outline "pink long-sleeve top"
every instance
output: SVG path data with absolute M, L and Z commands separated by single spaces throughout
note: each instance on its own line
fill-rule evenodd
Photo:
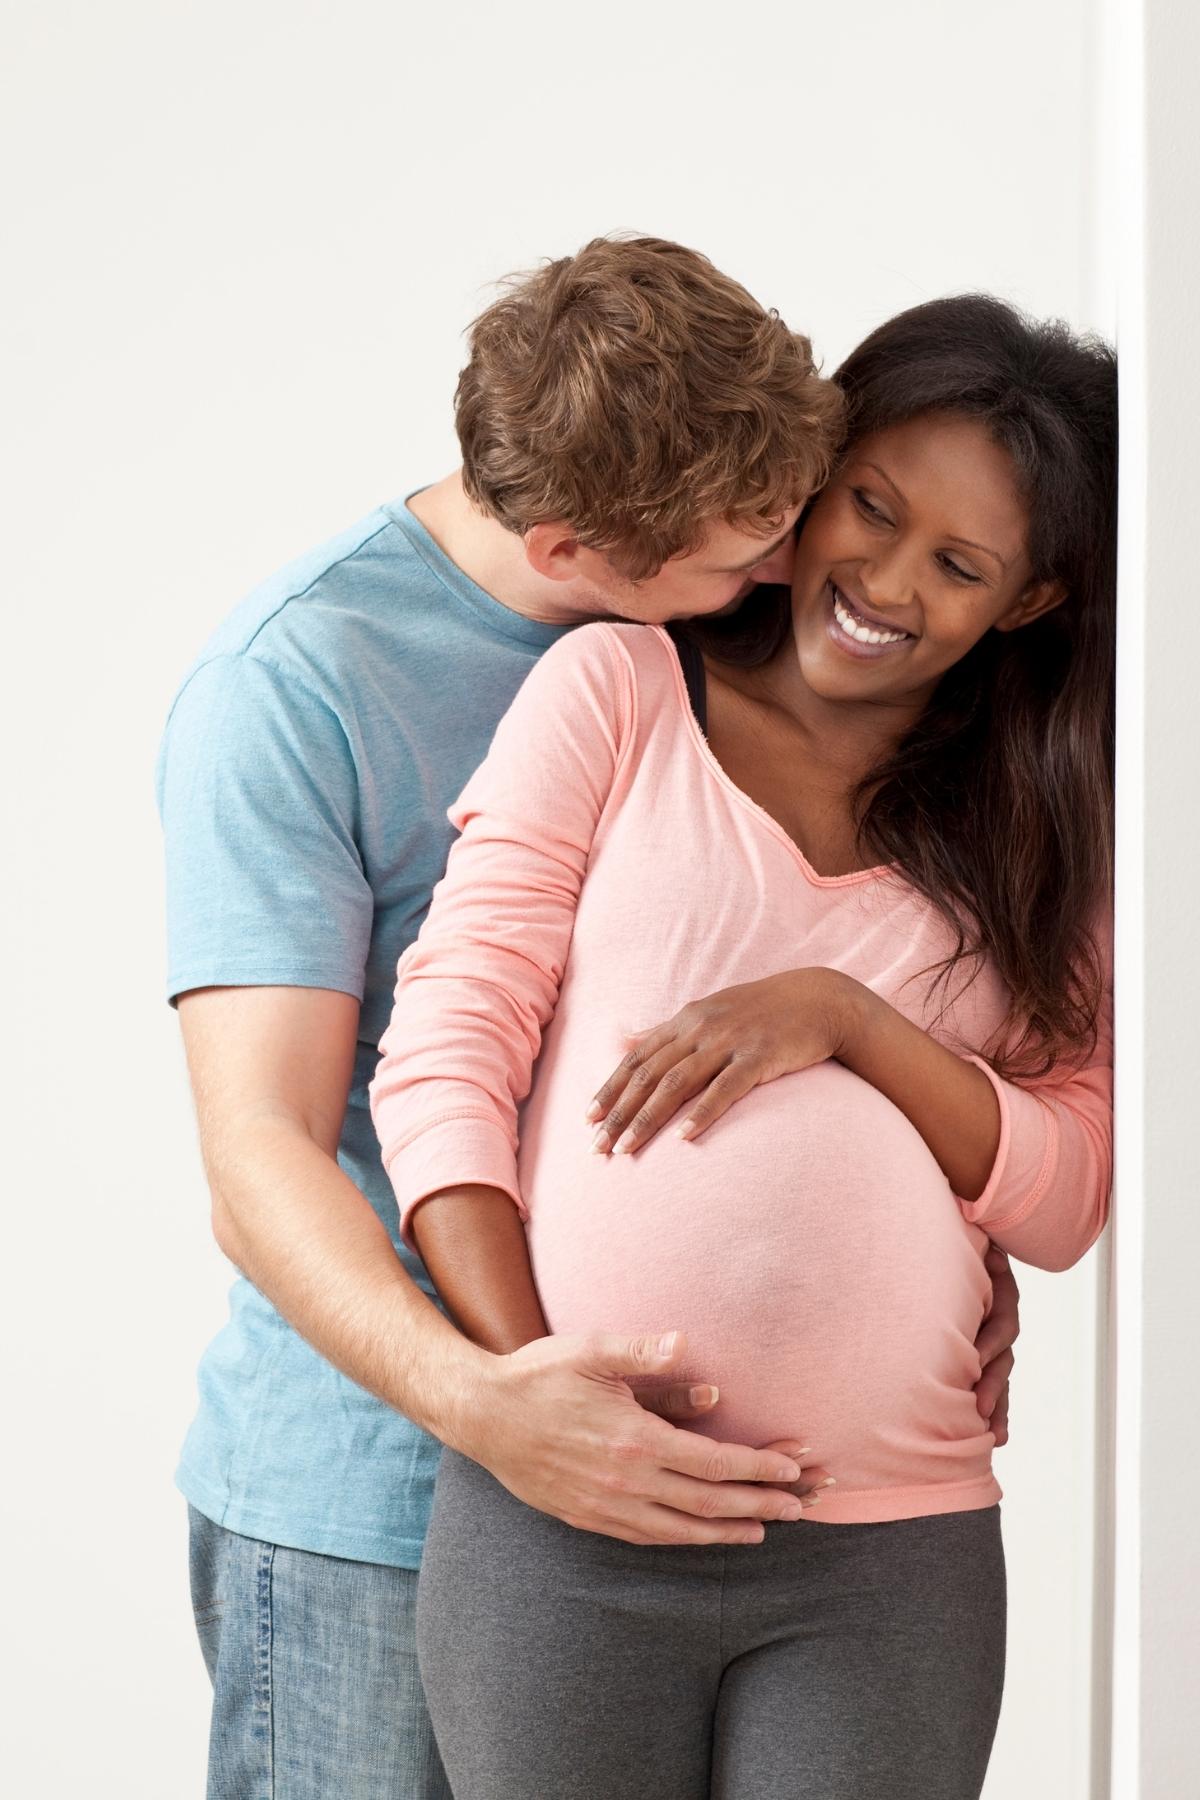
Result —
M 449 813 L 460 834 L 418 940 L 404 954 L 371 1104 L 408 1242 L 413 1208 L 438 1189 L 474 1182 L 504 1190 L 524 1218 L 535 1281 L 551 1332 L 685 1330 L 689 1376 L 718 1383 L 721 1399 L 699 1430 L 749 1445 L 798 1437 L 838 1481 L 812 1519 L 830 1523 L 886 1520 L 990 1506 L 1000 1495 L 972 1388 L 981 1371 L 973 1342 L 991 1296 L 983 1258 L 989 1237 L 1040 1267 L 1065 1268 L 1087 1250 L 1104 1225 L 1111 1169 L 1111 1036 L 1106 1022 L 1092 1060 L 1033 1088 L 992 1079 L 1003 1124 L 987 1187 L 971 1204 L 957 1199 L 922 1137 L 891 1100 L 834 1060 L 756 1088 L 694 1143 L 664 1132 L 631 1157 L 593 1155 L 586 1106 L 627 1047 L 623 1038 L 710 992 L 807 964 L 844 969 L 964 1056 L 974 1054 L 1006 1015 L 1004 987 L 987 966 L 941 1017 L 923 971 L 947 954 L 947 929 L 934 909 L 890 868 L 822 878 L 778 824 L 730 780 L 713 757 L 693 715 L 673 643 L 661 628 L 597 623 L 572 631 L 544 655 L 501 722 L 489 754 Z

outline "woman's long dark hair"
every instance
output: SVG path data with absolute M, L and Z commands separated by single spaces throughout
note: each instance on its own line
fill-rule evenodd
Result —
M 847 442 L 928 413 L 975 417 L 1010 456 L 1028 509 L 1033 580 L 1062 580 L 1068 598 L 1033 623 L 1004 634 L 993 630 L 943 676 L 923 716 L 855 791 L 860 853 L 872 863 L 896 862 L 911 885 L 938 907 L 955 933 L 955 948 L 937 971 L 945 993 L 959 964 L 972 976 L 989 957 L 1010 990 L 1010 1015 L 988 1051 L 1000 1072 L 1030 1078 L 1046 1074 L 1064 1054 L 1094 1044 L 1103 970 L 1093 935 L 1098 906 L 1107 905 L 1112 875 L 1117 430 L 1116 361 L 1110 347 L 1059 322 L 1036 322 L 989 295 L 965 295 L 919 305 L 886 322 L 851 353 L 834 377 L 848 399 Z M 791 624 L 787 590 L 762 589 L 734 616 L 692 628 L 713 659 L 750 667 L 765 662 L 780 649 Z

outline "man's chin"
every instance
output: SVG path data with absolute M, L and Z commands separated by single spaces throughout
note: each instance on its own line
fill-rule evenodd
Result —
M 698 613 L 683 613 L 672 615 L 666 623 L 682 622 L 700 620 L 724 619 L 735 615 L 752 595 L 758 591 L 759 584 L 751 583 L 730 601 L 719 608 L 711 609 Z
M 724 619 L 732 616 L 739 611 L 750 597 L 758 592 L 761 584 L 751 583 L 730 601 L 719 608 L 696 612 L 678 612 L 659 619 L 649 619 L 645 615 L 635 616 L 615 610 L 595 613 L 591 617 L 611 622 L 618 622 L 666 625 L 701 620 Z

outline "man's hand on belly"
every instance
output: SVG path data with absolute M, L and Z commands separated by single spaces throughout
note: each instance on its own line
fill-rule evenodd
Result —
M 519 1499 L 574 1526 L 636 1544 L 749 1544 L 763 1541 L 765 1520 L 796 1519 L 814 1498 L 808 1489 L 826 1479 L 823 1471 L 803 1466 L 800 1445 L 762 1449 L 720 1442 L 674 1426 L 637 1401 L 629 1381 L 661 1383 L 683 1356 L 683 1334 L 671 1333 L 665 1352 L 658 1341 L 601 1334 L 546 1336 L 502 1357 L 489 1357 L 479 1392 L 462 1398 L 459 1429 L 446 1439 L 484 1466 Z
M 685 1365 L 683 1333 L 632 1338 L 613 1334 L 550 1335 L 533 1278 L 526 1231 L 511 1195 L 486 1185 L 468 1184 L 428 1195 L 412 1214 L 412 1234 L 451 1317 L 477 1348 L 441 1438 L 491 1471 L 520 1500 L 575 1527 L 641 1544 L 761 1543 L 764 1521 L 797 1518 L 826 1472 L 806 1469 L 800 1444 L 778 1443 L 765 1449 L 715 1441 L 667 1421 L 702 1417 L 718 1399 L 712 1385 L 679 1379 Z

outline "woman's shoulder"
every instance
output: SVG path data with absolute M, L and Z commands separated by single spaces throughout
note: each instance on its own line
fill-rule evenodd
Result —
M 660 626 L 621 621 L 593 621 L 571 628 L 539 660 L 536 685 L 545 693 L 556 691 L 564 698 L 589 696 L 628 724 L 637 713 L 637 699 L 649 689 L 671 685 L 676 658 L 669 636 Z
M 543 657 L 543 661 L 553 658 L 564 667 L 610 673 L 619 666 L 632 671 L 662 667 L 665 654 L 670 656 L 670 641 L 666 630 L 658 625 L 619 620 L 598 620 L 580 624 L 569 629 Z
M 562 823 L 581 804 L 591 821 L 623 785 L 621 773 L 637 763 L 639 722 L 652 715 L 642 671 L 658 662 L 669 669 L 670 641 L 654 627 L 592 621 L 567 631 L 540 656 L 500 721 L 485 759 L 467 783 L 448 815 L 460 832 L 474 811 L 489 811 L 527 818 L 531 813 Z

